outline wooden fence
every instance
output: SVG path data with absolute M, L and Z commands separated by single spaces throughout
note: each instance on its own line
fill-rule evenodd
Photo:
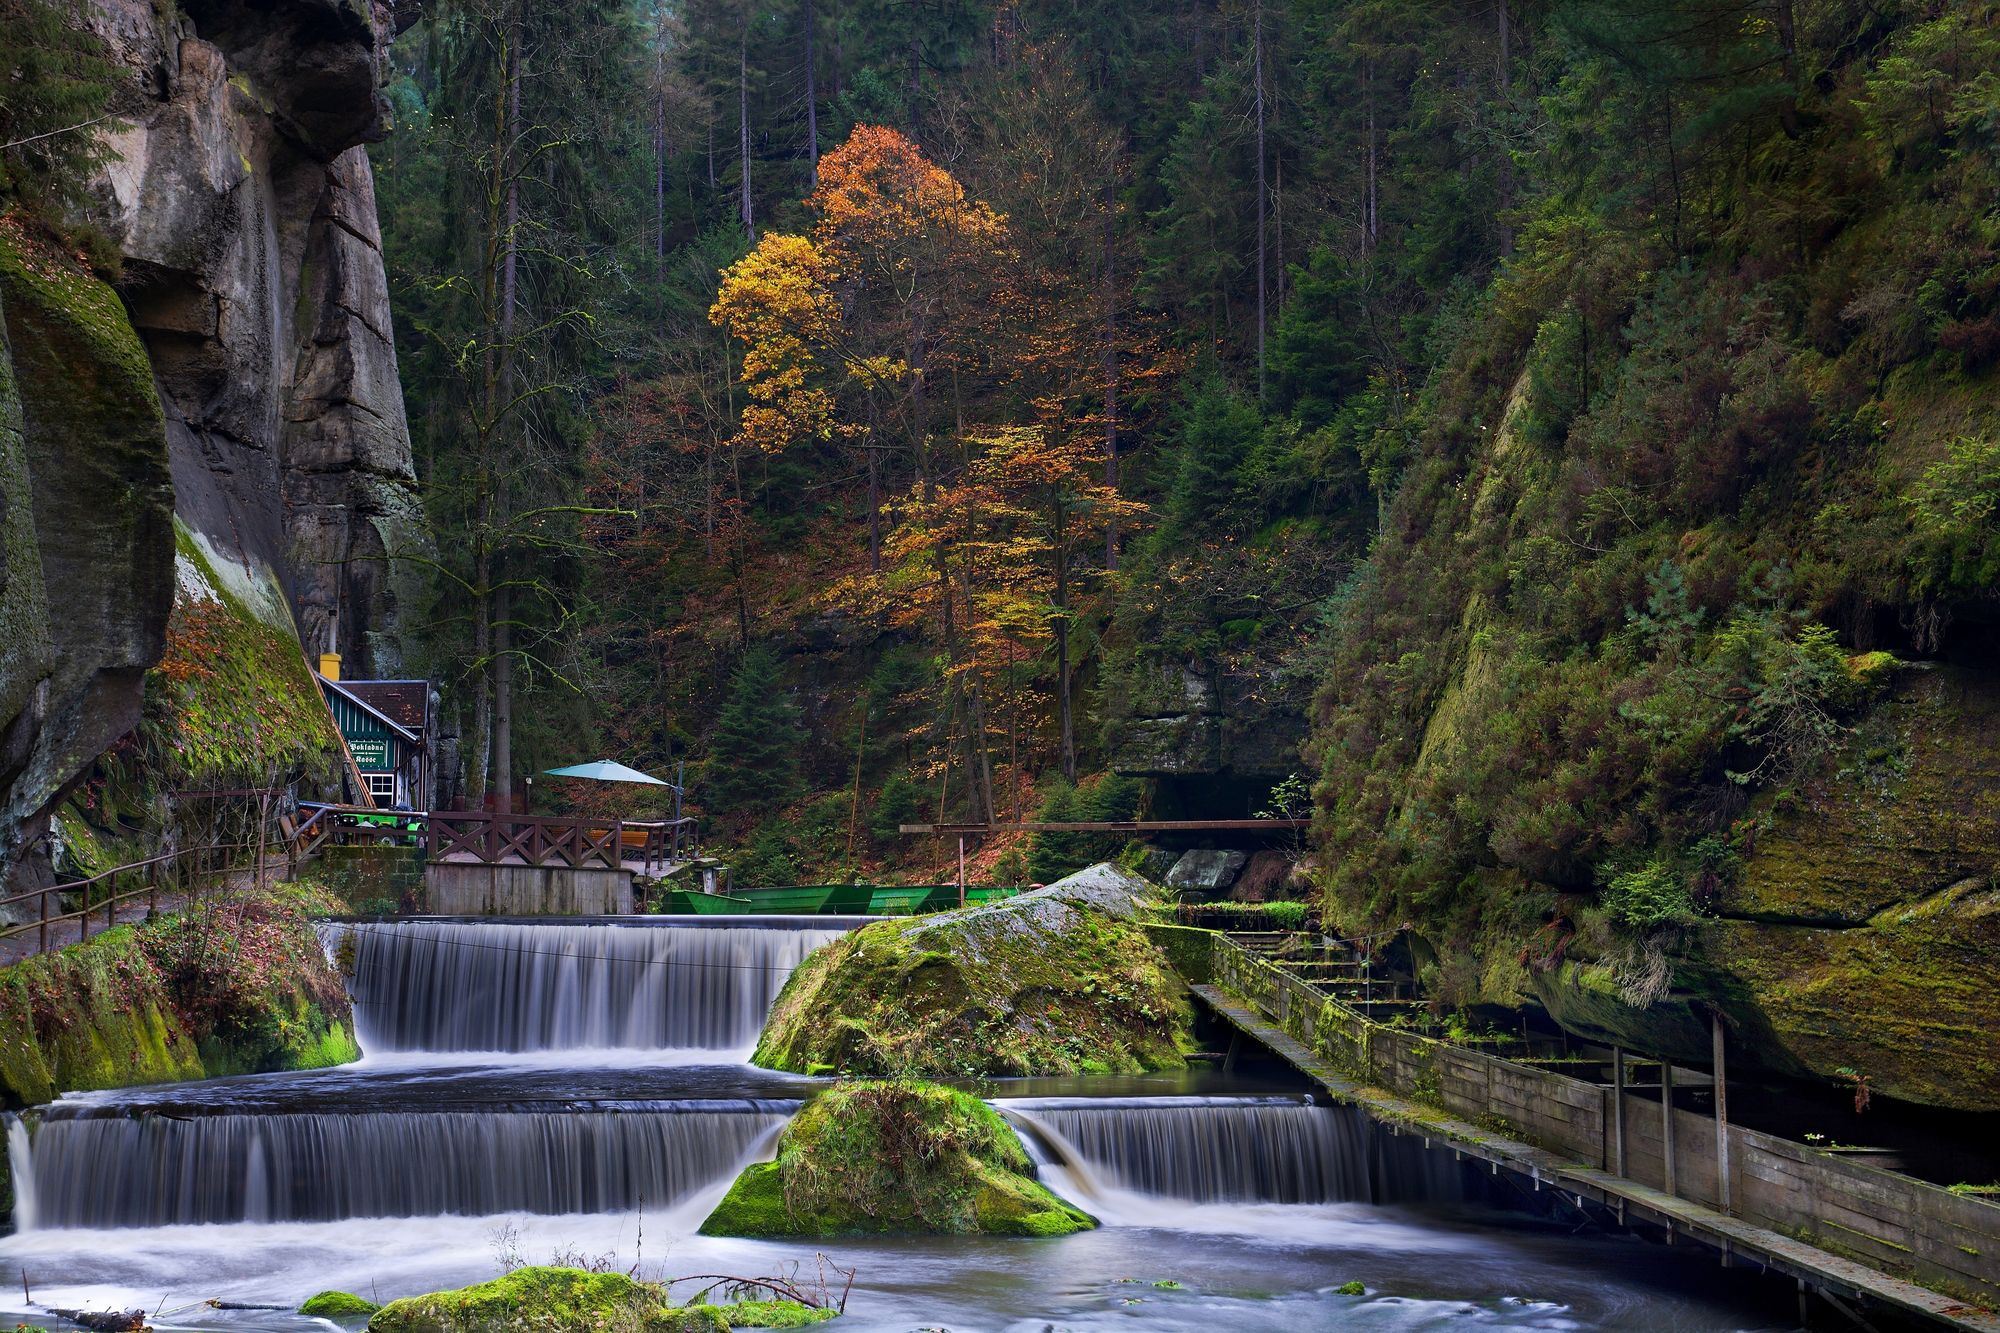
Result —
M 1279 1028 L 1352 1078 L 1431 1105 L 1468 1121 L 1486 1124 L 1584 1165 L 1606 1170 L 1989 1308 L 2000 1305 L 2000 1206 L 1827 1151 L 1682 1109 L 1657 1097 L 1593 1083 L 1375 1022 L 1218 934 L 1205 963 L 1215 983 L 1264 1013 Z M 1681 1080 L 1711 1082 L 1704 1071 L 1683 1071 Z

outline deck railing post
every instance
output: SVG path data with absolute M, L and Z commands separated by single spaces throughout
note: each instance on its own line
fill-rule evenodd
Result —
M 1664 1192 L 1671 1196 L 1676 1194 L 1676 1163 L 1673 1106 L 1673 1069 L 1670 1058 L 1663 1058 L 1661 1065 L 1662 1148 Z
M 1720 1011 L 1711 1009 L 1712 1030 L 1714 1097 L 1717 1173 L 1717 1196 L 1720 1208 L 1725 1214 L 1733 1211 L 1730 1172 L 1729 1136 L 1726 1095 L 1725 1032 Z
M 1612 1169 L 1614 1174 L 1622 1178 L 1626 1175 L 1626 1149 L 1624 1119 L 1624 1106 L 1626 1081 L 1625 1054 L 1621 1046 L 1613 1046 L 1613 1158 Z

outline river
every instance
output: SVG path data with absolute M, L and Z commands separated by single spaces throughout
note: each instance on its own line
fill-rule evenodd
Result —
M 158 1329 L 285 1330 L 330 1326 L 284 1312 L 319 1289 L 341 1289 L 379 1300 L 485 1280 L 513 1262 L 598 1264 L 658 1279 L 703 1272 L 764 1276 L 836 1266 L 856 1273 L 843 1329 L 892 1331 L 1425 1329 L 1736 1330 L 1792 1327 L 1772 1288 L 1694 1255 L 1499 1206 L 1475 1171 L 1416 1138 L 1395 1135 L 1281 1077 L 1184 1076 L 981 1084 L 980 1088 L 1018 1129 L 1047 1184 L 1102 1219 L 1101 1229 L 1059 1239 L 908 1238 L 798 1243 L 701 1238 L 694 1231 L 743 1165 L 767 1153 L 786 1117 L 822 1084 L 746 1064 L 763 1013 L 791 968 L 838 925 L 710 920 L 612 925 L 414 923 L 326 929 L 330 949 L 351 949 L 362 1063 L 336 1069 L 67 1096 L 10 1130 L 19 1232 L 0 1243 L 0 1318 L 46 1318 L 41 1307 L 146 1308 Z

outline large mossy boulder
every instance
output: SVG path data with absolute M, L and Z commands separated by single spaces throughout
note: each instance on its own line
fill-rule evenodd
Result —
M 753 1060 L 759 1065 L 788 1071 L 930 1076 L 1134 1072 L 1182 1068 L 1191 1043 L 1192 1012 L 1183 987 L 1137 920 L 1137 901 L 1153 891 L 1149 883 L 1107 863 L 1010 900 L 915 919 L 875 922 L 821 949 L 796 970 L 773 1007 Z
M 734 1305 L 671 1305 L 665 1288 L 618 1273 L 554 1267 L 523 1267 L 486 1283 L 389 1302 L 374 1313 L 367 1324 L 369 1333 L 623 1333 L 721 1333 L 740 1328 L 795 1328 L 835 1318 L 835 1312 L 810 1308 L 791 1301 L 746 1302 Z
M 775 1161 L 749 1167 L 702 1226 L 703 1235 L 821 1237 L 876 1233 L 1062 1235 L 1096 1226 L 1093 1218 L 1065 1203 L 1036 1181 L 1021 1141 L 992 1108 L 970 1094 L 934 1084 L 900 1081 L 843 1083 L 809 1102 L 783 1131 Z

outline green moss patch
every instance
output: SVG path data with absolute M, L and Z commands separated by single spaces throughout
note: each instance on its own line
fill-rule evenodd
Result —
M 825 946 L 795 971 L 772 1010 L 753 1062 L 788 1071 L 930 1076 L 1134 1072 L 1182 1068 L 1191 1045 L 1192 1012 L 1184 990 L 1143 926 L 1080 903 L 1036 894 L 909 921 L 879 921 Z
M 526 1267 L 474 1286 L 393 1301 L 374 1312 L 367 1326 L 370 1333 L 554 1333 L 576 1329 L 600 1333 L 724 1333 L 733 1328 L 795 1328 L 835 1318 L 833 1311 L 811 1309 L 792 1301 L 758 1301 L 729 1305 L 670 1306 L 664 1287 L 614 1272 L 590 1272 L 574 1268 Z
M 1031 1177 L 1032 1167 L 1017 1136 L 992 1109 L 972 1095 L 934 1084 L 891 1081 L 845 1083 L 821 1095 L 800 1111 L 781 1136 L 777 1160 L 747 1168 L 701 1228 L 702 1234 L 741 1236 L 830 1236 L 877 1233 L 1062 1235 L 1096 1226 L 1094 1219 L 1062 1201 Z
M 0 1094 L 11 1105 L 39 1104 L 62 1092 L 187 1080 L 223 1074 L 315 1067 L 356 1059 L 349 1002 L 313 931 L 310 916 L 334 905 L 308 888 L 282 887 L 196 912 L 170 915 L 141 926 L 121 926 L 81 943 L 0 969 Z
M 175 523 L 180 584 L 168 626 L 164 655 L 147 677 L 147 708 L 143 737 L 154 766 L 189 784 L 220 783 L 248 776 L 256 781 L 303 763 L 312 781 L 330 780 L 339 743 L 288 618 L 276 625 L 263 617 L 233 586 L 242 583 L 218 570 L 192 532 Z
M 346 1292 L 329 1290 L 316 1294 L 301 1305 L 299 1312 L 303 1315 L 337 1319 L 371 1315 L 380 1308 L 377 1304 Z

